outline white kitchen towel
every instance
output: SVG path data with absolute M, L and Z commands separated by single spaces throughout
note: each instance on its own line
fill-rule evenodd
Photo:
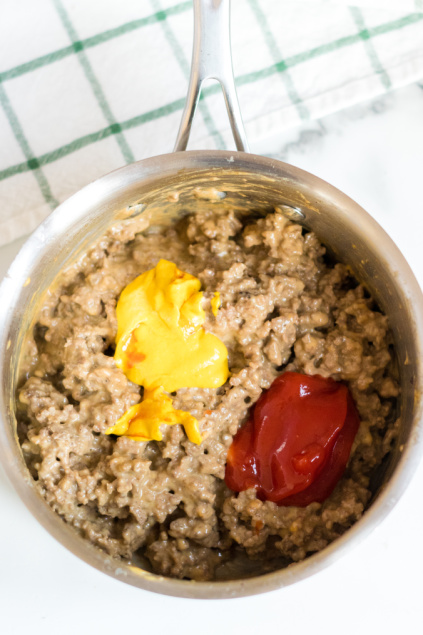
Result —
M 126 163 L 172 150 L 184 102 L 189 74 L 192 40 L 192 6 L 190 1 L 164 0 L 0 0 L 0 245 L 31 231 L 60 202 L 92 180 Z M 346 0 L 236 0 L 232 1 L 232 34 L 234 66 L 241 108 L 250 140 L 321 116 L 423 77 L 423 11 L 423 0 L 358 0 L 351 7 Z M 218 87 L 214 84 L 207 86 L 198 110 L 189 148 L 234 148 Z

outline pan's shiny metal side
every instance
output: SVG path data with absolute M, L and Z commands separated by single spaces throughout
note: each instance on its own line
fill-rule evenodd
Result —
M 396 246 L 376 222 L 352 200 L 325 182 L 305 172 L 277 161 L 249 154 L 216 151 L 177 153 L 145 160 L 114 172 L 89 185 L 60 206 L 34 233 L 17 256 L 0 288 L 0 383 L 0 458 L 11 480 L 27 507 L 52 535 L 76 555 L 105 573 L 133 585 L 159 593 L 192 598 L 227 598 L 260 593 L 296 582 L 322 569 L 365 536 L 394 506 L 414 472 L 422 452 L 423 334 L 423 297 L 411 270 Z M 167 224 L 200 205 L 216 205 L 265 214 L 276 206 L 290 218 L 301 219 L 306 228 L 313 230 L 338 258 L 351 266 L 357 277 L 365 283 L 388 317 L 394 336 L 401 383 L 401 430 L 395 449 L 379 478 L 371 505 L 359 522 L 326 549 L 302 562 L 272 573 L 251 578 L 209 583 L 172 580 L 112 559 L 83 539 L 51 510 L 40 494 L 24 463 L 16 432 L 15 403 L 19 362 L 25 337 L 46 292 L 55 283 L 61 270 L 77 258 L 112 225 L 136 214 L 151 215 L 152 224 Z M 215 203 L 197 200 L 194 188 L 211 186 L 225 193 L 225 198 Z

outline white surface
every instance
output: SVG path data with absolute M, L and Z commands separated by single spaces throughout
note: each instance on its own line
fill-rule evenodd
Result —
M 245 635 L 294 631 L 295 635 L 397 633 L 421 633 L 422 603 L 421 574 L 423 562 L 420 540 L 423 534 L 423 507 L 421 500 L 423 469 L 421 465 L 414 479 L 400 502 L 387 519 L 361 544 L 328 569 L 297 585 L 258 597 L 210 602 L 163 597 L 135 589 L 99 573 L 69 553 L 42 529 L 22 504 L 1 471 L 0 476 L 0 631 L 3 635 L 50 633 L 104 635 L 138 633 L 216 635 Z M 423 280 L 423 260 L 421 244 L 423 229 L 421 186 L 423 158 L 423 86 L 414 85 L 383 98 L 303 126 L 278 138 L 261 140 L 252 150 L 272 155 L 311 171 L 343 190 L 370 212 L 392 236 L 408 259 L 421 284 Z M 1 277 L 22 241 L 0 249 L 0 273 Z

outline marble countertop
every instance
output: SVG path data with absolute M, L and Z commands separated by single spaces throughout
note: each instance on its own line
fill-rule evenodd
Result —
M 399 632 L 416 633 L 422 617 L 421 582 L 423 555 L 418 545 L 423 534 L 423 508 L 420 497 L 423 486 L 423 468 L 421 464 L 405 494 L 392 512 L 369 537 L 324 571 L 293 586 L 257 597 L 212 602 L 164 597 L 133 588 L 104 575 L 79 560 L 47 534 L 26 509 L 0 469 L 0 565 L 0 630 L 4 635 L 54 633 L 108 634 L 145 632 L 199 635 L 251 634 L 294 630 L 296 635 L 340 632 L 344 635 L 382 632 L 387 635 Z M 407 258 L 422 286 L 423 282 L 423 208 L 421 190 L 423 159 L 423 84 L 415 84 L 370 102 L 359 105 L 253 144 L 252 151 L 272 156 L 312 172 L 344 191 L 370 212 L 391 236 Z M 4 275 L 22 240 L 0 249 L 0 278 Z

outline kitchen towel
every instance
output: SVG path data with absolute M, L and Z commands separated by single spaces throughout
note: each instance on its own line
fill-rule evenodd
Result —
M 30 232 L 60 202 L 92 180 L 124 164 L 153 155 L 172 151 L 187 89 L 192 45 L 192 2 L 171 0 L 0 0 L 0 245 Z M 232 43 L 234 67 L 241 109 L 250 141 L 329 113 L 423 78 L 423 0 L 357 0 L 352 7 L 347 0 L 232 0 Z M 234 148 L 221 95 L 216 84 L 206 86 L 193 129 L 189 149 Z

